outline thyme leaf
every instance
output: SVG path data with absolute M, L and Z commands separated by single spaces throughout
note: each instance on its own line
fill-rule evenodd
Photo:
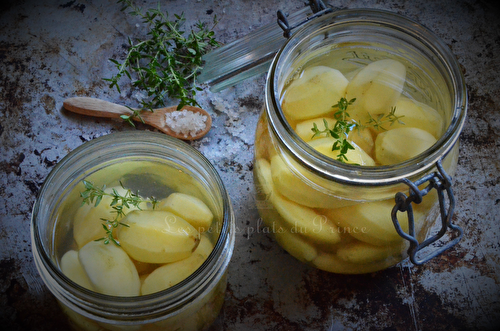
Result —
M 200 106 L 195 98 L 196 92 L 202 90 L 196 84 L 196 79 L 202 67 L 202 57 L 211 48 L 219 45 L 214 36 L 213 28 L 217 23 L 218 18 L 214 17 L 213 26 L 210 30 L 205 23 L 197 22 L 189 33 L 182 31 L 185 20 L 184 14 L 179 15 L 175 14 L 172 20 L 167 11 L 162 11 L 159 2 L 156 9 L 149 9 L 145 12 L 130 0 L 118 0 L 123 5 L 122 12 L 130 8 L 129 15 L 140 17 L 148 27 L 148 31 L 144 40 L 134 40 L 128 38 L 128 51 L 122 63 L 114 59 L 110 59 L 118 71 L 112 78 L 104 78 L 109 84 L 109 88 L 116 88 L 120 94 L 119 82 L 125 76 L 132 81 L 132 86 L 144 92 L 146 96 L 141 102 L 141 109 L 130 109 L 133 114 L 120 116 L 123 120 L 133 125 L 132 118 L 136 117 L 140 118 L 140 113 L 145 110 L 153 111 L 154 108 L 166 107 L 169 99 L 179 99 L 178 110 L 187 105 Z
M 114 187 L 109 193 L 105 191 L 107 187 L 104 185 L 100 188 L 96 186 L 90 181 L 83 180 L 85 190 L 79 193 L 83 200 L 82 205 L 87 204 L 97 207 L 105 196 L 111 197 L 110 205 L 113 210 L 114 217 L 109 219 L 101 218 L 103 222 L 102 226 L 105 232 L 104 236 L 95 241 L 103 241 L 105 245 L 111 242 L 120 247 L 120 243 L 113 237 L 113 229 L 118 227 L 119 225 L 128 227 L 128 225 L 119 221 L 125 214 L 124 208 L 128 209 L 132 207 L 142 210 L 140 205 L 143 203 L 151 203 L 154 210 L 159 201 L 153 197 L 144 200 L 138 193 L 134 193 L 129 189 L 127 189 L 125 194 L 121 195 Z M 119 184 L 125 189 L 122 183 Z

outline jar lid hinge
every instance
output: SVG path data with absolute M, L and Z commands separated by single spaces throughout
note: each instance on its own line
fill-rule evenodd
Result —
M 401 181 L 409 186 L 409 196 L 401 192 L 397 193 L 395 197 L 395 204 L 391 214 L 393 223 L 398 234 L 404 239 L 410 242 L 410 246 L 408 250 L 409 257 L 412 263 L 416 265 L 420 265 L 439 255 L 459 242 L 464 234 L 462 228 L 451 223 L 451 219 L 453 215 L 455 205 L 455 201 L 451 186 L 451 179 L 442 166 L 441 161 L 437 161 L 436 166 L 438 171 L 425 176 L 414 182 L 405 178 Z M 439 205 L 439 213 L 441 217 L 441 228 L 436 234 L 419 243 L 416 237 L 415 228 L 415 223 L 412 203 L 418 204 L 422 202 L 423 197 L 429 193 L 433 188 L 437 190 Z M 422 259 L 417 259 L 417 253 L 426 247 L 440 239 L 445 235 L 448 228 L 454 233 L 449 242 L 434 250 Z M 397 218 L 397 211 L 406 212 L 408 217 L 408 233 L 404 232 L 401 227 Z M 421 190 L 417 187 L 429 181 L 427 186 Z M 448 198 L 448 203 L 446 203 L 445 191 Z

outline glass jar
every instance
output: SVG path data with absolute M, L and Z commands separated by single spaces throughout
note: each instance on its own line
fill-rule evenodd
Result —
M 49 174 L 34 205 L 32 216 L 31 232 L 34 260 L 43 281 L 56 298 L 75 330 L 206 330 L 215 320 L 224 301 L 227 268 L 234 248 L 234 216 L 228 195 L 216 170 L 204 156 L 186 143 L 163 134 L 135 131 L 111 134 L 90 141 L 77 148 L 61 160 Z M 83 287 L 74 282 L 61 271 L 61 256 L 68 248 L 76 246 L 71 236 L 75 211 L 83 204 L 80 194 L 84 189 L 83 180 L 91 181 L 98 187 L 114 185 L 118 182 L 134 192 L 138 190 L 141 196 L 154 196 L 160 199 L 174 191 L 191 195 L 201 199 L 210 209 L 214 216 L 212 224 L 206 233 L 213 245 L 213 249 L 201 266 L 178 284 L 155 293 L 139 296 L 118 296 L 101 294 Z
M 266 85 L 265 108 L 256 128 L 254 177 L 259 211 L 264 223 L 271 229 L 277 242 L 294 257 L 310 265 L 329 272 L 351 274 L 372 272 L 390 267 L 409 256 L 413 263 L 422 264 L 459 241 L 463 231 L 451 223 L 454 201 L 450 178 L 455 173 L 458 156 L 458 138 L 466 118 L 467 96 L 464 80 L 458 64 L 447 46 L 426 28 L 404 17 L 386 11 L 357 9 L 337 11 L 309 21 L 294 34 L 279 51 L 271 64 Z M 365 166 L 340 162 L 319 152 L 299 137 L 295 130 L 295 123 L 287 118 L 282 106 L 284 93 L 290 84 L 310 65 L 330 66 L 348 76 L 376 60 L 393 59 L 403 64 L 407 71 L 403 95 L 436 109 L 444 122 L 441 134 L 432 146 L 417 156 L 395 164 L 375 166 Z M 451 240 L 440 249 L 429 251 L 430 245 L 441 238 L 448 229 L 453 230 Z M 431 228 L 440 217 L 442 226 L 438 233 L 431 236 Z

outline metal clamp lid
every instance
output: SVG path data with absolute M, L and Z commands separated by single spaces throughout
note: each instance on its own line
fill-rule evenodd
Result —
M 410 246 L 408 250 L 409 257 L 412 263 L 416 265 L 420 265 L 439 255 L 459 242 L 463 235 L 463 230 L 458 226 L 451 223 L 455 205 L 455 201 L 451 186 L 451 177 L 444 171 L 441 161 L 437 161 L 436 166 L 438 171 L 427 175 L 414 182 L 407 179 L 401 181 L 408 185 L 410 189 L 409 196 L 401 192 L 397 193 L 395 197 L 395 205 L 392 210 L 391 216 L 397 233 L 403 238 L 410 242 Z M 437 190 L 441 220 L 441 227 L 437 234 L 428 238 L 421 243 L 418 242 L 415 231 L 415 224 L 412 203 L 418 204 L 422 202 L 422 198 L 429 193 L 433 189 Z M 448 228 L 456 234 L 449 242 L 433 251 L 421 259 L 417 259 L 417 253 L 426 247 L 440 239 L 444 236 Z M 402 229 L 397 218 L 397 211 L 406 212 L 408 216 L 408 233 L 405 233 Z M 417 186 L 430 182 L 424 189 L 420 190 Z M 446 192 L 448 199 L 448 208 L 446 208 L 446 204 L 444 192 Z
M 278 26 L 284 30 L 282 31 L 277 27 L 275 22 L 266 25 L 237 40 L 213 50 L 203 56 L 204 66 L 198 78 L 198 83 L 205 83 L 209 85 L 211 90 L 215 92 L 222 90 L 239 82 L 246 79 L 268 71 L 271 62 L 277 52 L 291 35 L 291 30 L 317 17 L 334 10 L 325 6 L 321 0 L 309 0 L 309 6 L 289 15 L 284 14 L 280 9 L 278 12 Z

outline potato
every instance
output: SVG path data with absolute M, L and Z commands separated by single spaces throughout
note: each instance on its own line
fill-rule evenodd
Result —
M 320 253 L 313 261 L 312 259 L 312 264 L 319 269 L 324 270 L 330 272 L 344 274 L 357 274 L 368 273 L 377 271 L 385 269 L 399 262 L 399 259 L 390 258 L 380 261 L 376 261 L 364 264 L 358 263 L 354 263 L 343 260 L 335 254 L 331 253 Z
M 334 222 L 340 224 L 342 233 L 348 233 L 358 240 L 371 244 L 381 246 L 396 242 L 403 240 L 396 231 L 391 217 L 391 213 L 396 201 L 392 199 L 388 199 L 390 200 L 361 203 L 355 205 L 339 208 L 321 210 L 326 216 Z M 397 216 L 400 225 L 403 231 L 408 232 L 408 222 L 407 213 L 398 212 Z M 414 209 L 414 218 L 417 222 L 423 215 L 418 211 Z
M 271 171 L 271 167 L 268 161 L 264 159 L 260 158 L 255 161 L 254 166 L 254 173 L 257 193 L 266 196 L 266 200 L 272 193 L 273 187 Z
M 389 112 L 396 103 L 402 91 L 406 77 L 406 67 L 401 63 L 391 59 L 385 59 L 370 63 L 356 74 L 346 87 L 346 100 L 356 99 L 353 105 L 349 106 L 348 111 L 351 117 L 357 120 L 360 120 L 362 124 L 368 119 L 368 114 L 374 117 L 378 114 L 384 114 Z
M 100 293 L 108 295 L 119 296 L 136 296 L 140 294 L 140 282 L 138 273 L 132 261 L 123 249 L 111 243 L 106 245 L 100 241 L 91 241 L 79 250 L 78 255 L 79 259 L 95 290 Z
M 273 234 L 277 242 L 291 255 L 301 261 L 306 262 L 312 261 L 318 254 L 316 248 L 311 244 L 305 241 L 300 235 L 292 233 L 286 229 L 282 231 L 278 231 Z
M 359 241 L 348 244 L 339 248 L 337 252 L 338 257 L 345 261 L 355 263 L 359 263 L 363 264 L 368 263 L 375 261 L 379 261 L 395 257 L 401 257 L 402 252 L 405 247 L 404 243 L 397 244 L 393 245 L 389 245 L 379 246 L 369 244 Z
M 283 197 L 275 191 L 271 196 L 271 202 L 274 207 L 282 218 L 288 230 L 292 233 L 298 234 L 319 243 L 334 244 L 339 242 L 341 238 L 334 223 L 324 215 L 320 215 L 312 209 L 293 202 Z
M 266 160 L 258 160 L 255 165 L 257 180 L 267 194 L 269 200 L 278 213 L 283 219 L 288 231 L 291 231 L 319 242 L 331 244 L 340 241 L 340 236 L 336 231 L 336 226 L 324 216 L 316 213 L 313 209 L 302 206 L 287 199 L 282 196 L 274 189 L 273 182 L 271 175 L 271 167 Z
M 190 257 L 182 260 L 164 265 L 156 269 L 143 279 L 141 290 L 141 294 L 144 295 L 160 291 L 168 288 L 180 282 L 186 278 L 199 268 L 208 257 L 213 250 L 214 246 L 206 235 L 202 234 L 199 245 Z
M 190 256 L 197 246 L 199 242 L 199 233 L 195 228 L 182 218 L 170 212 L 153 210 L 155 211 L 134 211 L 130 213 L 121 221 L 129 226 L 119 226 L 117 229 L 117 237 L 124 250 L 134 259 L 141 262 L 154 263 L 168 263 L 184 259 Z
M 333 68 L 322 66 L 308 67 L 302 72 L 301 76 L 292 82 L 285 92 L 283 97 L 282 108 L 288 119 L 295 120 L 300 120 L 318 117 L 332 112 L 332 106 L 336 104 L 344 95 L 348 82 L 341 72 Z
M 396 122 L 389 126 L 383 126 L 389 130 L 404 127 L 412 127 L 421 129 L 427 131 L 437 139 L 441 136 L 444 124 L 441 115 L 433 108 L 423 103 L 402 96 L 395 105 L 396 109 L 395 114 L 397 116 L 404 116 L 400 119 L 404 124 Z
M 93 204 L 85 204 L 80 207 L 75 214 L 73 226 L 73 236 L 79 248 L 83 247 L 86 244 L 91 241 L 96 240 L 106 235 L 102 227 L 103 219 L 115 220 L 116 214 L 114 210 L 110 205 L 113 198 L 109 196 L 104 196 L 96 208 Z M 119 195 L 126 195 L 127 190 L 119 186 L 115 187 L 112 187 L 105 189 L 105 193 L 110 193 L 115 189 Z M 127 213 L 133 210 L 139 209 L 133 206 L 132 206 L 129 208 L 124 207 L 124 213 Z M 143 208 L 146 208 L 145 203 Z
M 288 166 L 283 159 L 283 155 L 275 155 L 271 160 L 271 167 L 272 183 L 278 192 L 290 200 L 305 206 L 313 208 L 332 208 L 336 206 L 343 206 L 348 202 L 327 193 L 326 190 L 320 191 L 322 188 L 318 185 L 310 181 L 304 168 L 290 159 L 286 160 L 291 162 Z M 293 172 L 290 167 L 294 168 Z
M 328 124 L 328 128 L 332 129 L 337 121 L 333 118 L 327 117 L 320 117 L 312 119 L 302 121 L 296 124 L 295 131 L 299 137 L 303 140 L 307 142 L 314 139 L 317 139 L 326 137 L 326 132 L 316 137 L 312 138 L 313 134 L 312 128 L 315 123 L 320 131 L 325 129 L 324 121 L 326 120 Z
M 172 193 L 165 199 L 161 200 L 157 206 L 157 210 L 163 210 L 168 211 L 179 216 L 185 220 L 200 232 L 206 231 L 210 226 L 214 217 L 211 211 L 203 201 L 193 196 L 181 193 Z
M 396 164 L 410 159 L 422 153 L 436 143 L 436 138 L 428 132 L 418 128 L 406 127 L 402 127 L 380 133 L 375 140 L 375 156 L 377 161 L 382 165 Z
M 61 270 L 65 276 L 66 276 L 74 282 L 81 286 L 90 290 L 94 290 L 89 278 L 85 272 L 84 268 L 82 266 L 78 257 L 78 252 L 74 250 L 69 250 L 71 251 L 66 252 L 61 259 L 60 266 L 61 264 Z
M 195 253 L 202 255 L 205 259 L 208 258 L 214 247 L 214 246 L 210 240 L 205 234 L 201 234 L 199 244 L 194 252 Z
M 376 164 L 373 160 L 369 155 L 353 142 L 350 142 L 354 149 L 355 150 L 349 149 L 346 154 L 347 159 L 346 163 L 362 165 L 367 166 L 373 166 Z M 336 139 L 330 137 L 315 140 L 308 142 L 309 145 L 319 152 L 333 159 L 337 159 L 337 158 L 340 153 L 338 150 L 332 151 L 332 147 Z
M 355 129 L 350 132 L 347 139 L 356 145 L 368 155 L 371 155 L 373 151 L 374 145 L 374 140 L 370 129 L 366 128 L 362 128 L 364 129 Z

